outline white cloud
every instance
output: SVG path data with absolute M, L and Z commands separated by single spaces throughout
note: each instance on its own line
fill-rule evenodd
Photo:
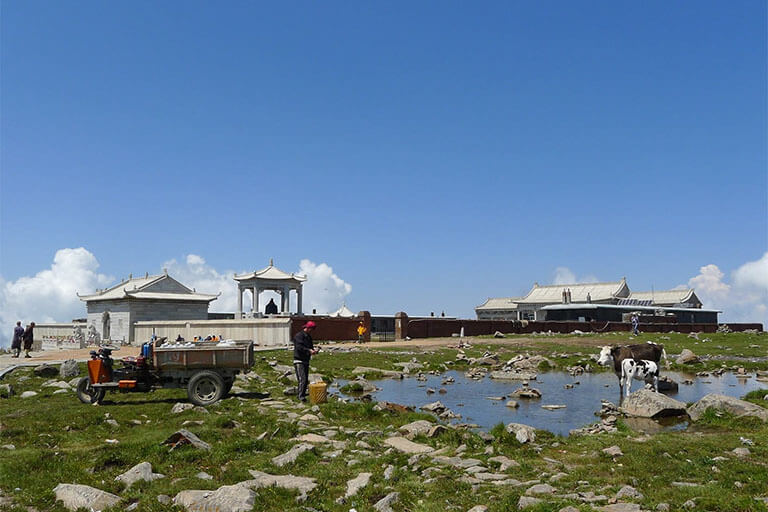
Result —
M 208 294 L 221 294 L 217 299 L 211 302 L 209 310 L 213 312 L 235 312 L 237 307 L 237 287 L 233 277 L 235 272 L 231 270 L 220 272 L 206 263 L 204 258 L 195 254 L 188 254 L 183 264 L 173 259 L 163 263 L 163 268 L 167 269 L 169 275 L 186 286 L 194 289 L 198 292 Z
M 315 308 L 318 314 L 333 312 L 339 308 L 351 292 L 352 287 L 337 275 L 330 266 L 325 263 L 317 264 L 307 259 L 303 259 L 300 263 L 299 273 L 307 276 L 307 280 L 304 284 L 303 289 L 304 296 L 303 303 L 303 308 L 306 313 L 310 313 Z
M 592 283 L 600 281 L 595 276 L 589 275 L 579 278 L 567 267 L 562 266 L 555 269 L 555 275 L 551 284 L 558 285 L 562 285 L 584 283 Z
M 721 309 L 723 313 L 720 318 L 722 322 L 730 322 L 763 323 L 765 328 L 768 323 L 768 251 L 760 259 L 744 264 L 732 272 L 729 284 L 724 279 L 725 275 L 717 265 L 711 264 L 701 267 L 698 274 L 690 279 L 688 284 L 695 289 L 696 293 L 704 304 L 704 308 Z
M 94 255 L 84 248 L 62 248 L 56 252 L 51 268 L 38 272 L 34 277 L 25 276 L 13 281 L 6 281 L 0 276 L 0 346 L 9 346 L 13 327 L 16 321 L 42 323 L 58 321 L 67 322 L 73 319 L 85 316 L 85 304 L 77 298 L 77 293 L 86 294 L 107 286 L 115 278 L 97 272 L 99 264 Z

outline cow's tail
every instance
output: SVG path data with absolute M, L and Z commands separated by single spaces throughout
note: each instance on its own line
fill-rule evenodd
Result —
M 667 358 L 667 355 L 662 345 L 662 356 L 665 362 L 665 367 L 668 371 L 670 367 L 670 364 Z

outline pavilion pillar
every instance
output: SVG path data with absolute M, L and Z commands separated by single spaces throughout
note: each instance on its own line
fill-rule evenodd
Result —
M 253 296 L 252 301 L 252 306 L 254 318 L 258 314 L 259 310 L 259 290 L 258 288 L 255 284 L 252 292 Z
M 282 308 L 281 312 L 283 313 L 287 313 L 289 308 L 289 288 L 286 286 L 284 286 L 282 292 L 282 297 L 281 304 Z
M 302 315 L 302 286 L 300 283 L 297 289 L 297 313 L 298 315 Z
M 243 291 L 242 287 L 238 286 L 238 300 L 237 311 L 238 313 L 236 318 L 241 320 L 242 316 L 242 297 Z

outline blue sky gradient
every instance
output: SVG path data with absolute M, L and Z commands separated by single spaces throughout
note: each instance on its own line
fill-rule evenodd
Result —
M 98 258 L 101 271 L 116 277 L 158 271 L 164 261 L 197 253 L 217 270 L 263 268 L 271 257 L 286 270 L 297 270 L 300 258 L 326 263 L 354 288 L 347 301 L 355 310 L 437 312 L 467 316 L 487 297 L 525 294 L 534 281 L 551 282 L 558 266 L 608 282 L 626 275 L 633 290 L 661 289 L 687 283 L 704 265 L 715 264 L 726 273 L 761 257 L 768 248 L 768 186 L 766 180 L 766 2 L 493 2 L 387 3 L 299 2 L 275 5 L 249 2 L 76 2 L 4 1 L 2 5 L 0 207 L 0 275 L 8 282 L 49 267 L 57 249 L 83 246 Z

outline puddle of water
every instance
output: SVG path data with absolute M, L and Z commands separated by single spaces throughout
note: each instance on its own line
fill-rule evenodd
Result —
M 613 373 L 604 372 L 571 376 L 563 372 L 539 373 L 536 381 L 531 381 L 529 386 L 542 391 L 542 398 L 537 400 L 515 399 L 519 404 L 519 409 L 506 408 L 506 400 L 490 400 L 486 397 L 507 396 L 523 384 L 519 381 L 504 381 L 487 378 L 477 381 L 465 378 L 463 372 L 450 371 L 438 376 L 428 376 L 427 382 L 421 382 L 412 377 L 401 380 L 386 379 L 373 382 L 381 390 L 373 394 L 376 400 L 393 402 L 418 407 L 438 400 L 454 412 L 462 414 L 461 422 L 478 424 L 482 429 L 487 431 L 500 422 L 506 424 L 511 422 L 522 423 L 567 437 L 570 430 L 579 428 L 600 420 L 593 413 L 600 409 L 600 400 L 607 400 L 617 404 L 619 399 L 618 380 Z M 738 378 L 729 372 L 719 377 L 698 378 L 694 375 L 675 372 L 662 373 L 679 383 L 678 393 L 665 393 L 682 402 L 694 402 L 710 392 L 739 398 L 754 389 L 766 389 L 766 385 L 751 378 Z M 650 433 L 661 430 L 679 430 L 687 427 L 687 422 L 672 421 L 658 422 L 651 420 L 628 422 L 633 428 Z M 426 389 L 431 388 L 437 391 L 442 387 L 448 390 L 446 394 L 427 394 Z M 541 405 L 567 405 L 564 409 L 546 410 Z M 456 382 L 444 386 L 440 383 L 447 377 L 453 377 Z M 642 383 L 633 381 L 632 390 L 639 390 Z M 681 384 L 686 379 L 693 380 L 693 385 Z M 565 389 L 565 384 L 576 384 L 572 389 Z M 340 387 L 347 382 L 339 382 Z

